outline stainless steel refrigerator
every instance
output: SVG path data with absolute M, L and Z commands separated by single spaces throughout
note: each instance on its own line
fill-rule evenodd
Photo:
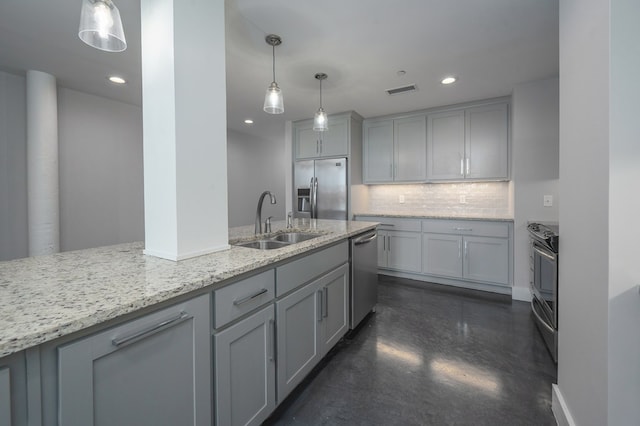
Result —
M 347 158 L 342 158 L 296 161 L 294 167 L 294 216 L 302 218 L 333 219 L 348 220 L 348 214 Z

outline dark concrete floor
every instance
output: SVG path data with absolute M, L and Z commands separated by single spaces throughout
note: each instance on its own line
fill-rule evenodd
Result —
M 380 276 L 377 312 L 369 317 L 351 337 L 340 342 L 318 367 L 281 405 L 264 425 L 556 425 L 551 409 L 551 384 L 556 382 L 556 369 L 532 320 L 528 303 L 512 301 L 510 297 L 388 277 Z

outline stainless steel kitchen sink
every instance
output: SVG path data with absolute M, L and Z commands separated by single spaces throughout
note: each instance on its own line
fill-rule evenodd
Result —
M 237 243 L 233 245 L 244 247 L 265 250 L 277 249 L 289 245 L 290 243 L 280 241 L 270 240 L 255 240 L 257 241 L 252 241 L 241 243 Z
M 316 233 L 294 232 L 285 232 L 274 235 L 274 236 L 257 240 L 233 243 L 232 245 L 256 249 L 263 250 L 269 250 L 281 248 L 293 244 L 298 243 L 322 236 L 323 234 Z
M 290 243 L 296 243 L 309 240 L 320 236 L 323 234 L 319 234 L 296 232 L 288 232 L 286 233 L 282 233 L 277 235 L 272 238 L 272 240 L 285 242 Z

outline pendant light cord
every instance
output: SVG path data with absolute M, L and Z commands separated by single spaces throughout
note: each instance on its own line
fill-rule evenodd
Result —
M 276 44 L 272 45 L 272 49 L 273 67 L 273 82 L 277 81 L 276 80 L 275 75 L 275 45 Z
M 320 108 L 322 108 L 322 79 L 318 80 L 320 81 Z

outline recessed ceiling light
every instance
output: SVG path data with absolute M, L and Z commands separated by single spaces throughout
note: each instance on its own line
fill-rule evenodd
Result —
M 250 125 L 254 123 L 255 122 L 251 119 L 245 119 L 244 122 L 245 124 Z
M 451 84 L 455 82 L 456 82 L 457 78 L 452 76 L 447 76 L 449 77 L 446 77 L 441 80 L 441 84 L 446 85 Z
M 399 70 L 398 72 L 397 70 L 397 75 L 399 76 L 403 76 L 406 75 L 406 71 L 404 70 Z
M 111 82 L 117 84 L 125 84 L 126 82 L 127 81 L 123 78 L 118 76 L 109 76 L 108 79 Z

